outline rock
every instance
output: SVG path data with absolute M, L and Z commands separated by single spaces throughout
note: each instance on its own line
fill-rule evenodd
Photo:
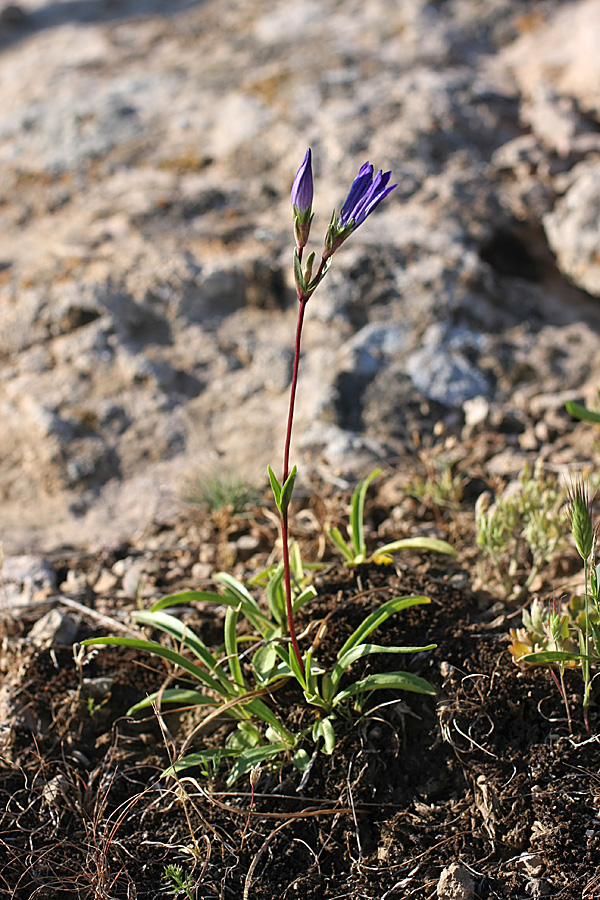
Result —
M 454 863 L 442 870 L 437 886 L 436 893 L 438 900 L 472 900 L 474 893 L 474 880 L 469 871 L 464 867 Z
M 74 642 L 78 629 L 78 624 L 69 616 L 54 608 L 40 618 L 33 626 L 29 633 L 30 640 L 41 649 L 48 649 L 58 644 L 68 645 Z
M 560 199 L 553 211 L 544 216 L 544 226 L 550 246 L 556 255 L 559 266 L 573 282 L 595 296 L 600 297 L 600 162 L 579 165 L 576 169 L 577 175 L 564 197 Z
M 99 8 L 97 14 L 65 19 L 63 5 L 35 1 L 23 29 L 1 24 L 0 82 L 10 86 L 10 101 L 0 109 L 0 221 L 3 237 L 0 265 L 0 396 L 3 518 L 6 553 L 118 541 L 177 506 L 178 486 L 198 458 L 211 454 L 263 481 L 286 419 L 297 309 L 292 267 L 291 181 L 308 145 L 313 148 L 315 197 L 310 248 L 319 254 L 332 209 L 339 209 L 363 161 L 392 170 L 396 190 L 342 247 L 306 311 L 294 436 L 306 475 L 318 470 L 331 479 L 406 450 L 414 432 L 426 440 L 434 428 L 461 428 L 464 405 L 479 396 L 497 409 L 517 395 L 525 419 L 534 394 L 591 389 L 600 342 L 600 322 L 584 291 L 597 292 L 595 241 L 598 96 L 597 28 L 599 0 L 580 0 L 526 19 L 511 0 L 452 4 L 297 0 L 259 8 L 255 0 L 206 0 L 202 4 L 155 1 L 141 18 Z
M 260 544 L 259 538 L 250 534 L 239 536 L 233 545 L 238 559 L 244 561 L 252 558 L 255 554 Z
M 548 18 L 540 17 L 536 26 L 529 29 L 503 52 L 503 58 L 510 65 L 520 87 L 529 96 L 533 96 L 539 87 L 548 86 L 556 95 L 574 98 L 582 109 L 596 115 L 600 110 L 600 60 L 596 51 L 600 37 L 600 0 L 578 0 L 558 9 Z
M 125 569 L 122 580 L 122 586 L 124 591 L 128 596 L 136 598 L 141 595 L 144 595 L 144 591 L 148 584 L 149 577 L 160 569 L 160 563 L 157 559 L 143 558 L 132 561 Z
M 468 358 L 470 353 L 483 347 L 485 339 L 483 335 L 473 333 L 462 328 L 451 331 L 438 324 L 430 326 L 423 338 L 423 347 L 409 357 L 406 364 L 407 371 L 418 390 L 427 397 L 447 407 L 460 407 L 475 397 L 490 396 L 492 388 L 490 381 Z
M 8 556 L 4 558 L 0 572 L 3 584 L 3 594 L 8 604 L 9 610 L 15 612 L 20 606 L 25 606 L 33 600 L 45 598 L 57 589 L 55 569 L 49 561 L 39 556 L 21 555 L 19 556 Z

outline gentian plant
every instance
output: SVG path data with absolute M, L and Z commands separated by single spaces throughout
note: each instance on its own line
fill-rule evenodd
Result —
M 247 587 L 225 572 L 214 575 L 223 592 L 187 591 L 160 599 L 148 610 L 134 611 L 133 618 L 137 624 L 165 633 L 175 647 L 141 637 L 104 637 L 82 642 L 86 644 L 115 644 L 138 648 L 165 660 L 192 681 L 192 687 L 166 687 L 144 699 L 129 710 L 131 714 L 150 706 L 160 711 L 164 704 L 209 708 L 209 712 L 184 743 L 182 754 L 164 774 L 170 774 L 195 765 L 210 777 L 223 757 L 233 757 L 228 784 L 263 763 L 291 751 L 298 769 L 307 769 L 310 757 L 301 745 L 306 737 L 326 753 L 332 753 L 336 742 L 334 723 L 338 717 L 350 715 L 350 707 L 360 711 L 366 698 L 373 690 L 392 689 L 434 695 L 436 690 L 424 679 L 405 671 L 370 674 L 350 684 L 343 683 L 352 664 L 372 654 L 413 654 L 431 649 L 435 646 L 382 646 L 366 642 L 372 632 L 401 610 L 431 602 L 424 596 L 393 597 L 370 613 L 341 647 L 329 672 L 314 659 L 324 632 L 321 625 L 313 644 L 302 654 L 294 620 L 297 611 L 317 595 L 310 581 L 311 565 L 303 562 L 296 546 L 290 553 L 289 530 L 289 508 L 298 469 L 289 463 L 299 366 L 302 329 L 307 303 L 326 273 L 336 250 L 396 186 L 389 186 L 390 172 L 373 175 L 373 167 L 366 162 L 355 179 L 339 215 L 332 215 L 316 272 L 314 251 L 303 261 L 313 219 L 312 151 L 308 150 L 293 182 L 291 197 L 295 235 L 294 269 L 298 306 L 294 358 L 281 481 L 269 466 L 269 477 L 280 519 L 283 562 L 252 580 L 266 590 L 266 606 L 261 606 Z M 171 609 L 199 601 L 226 607 L 223 647 L 212 651 Z M 276 691 L 292 678 L 296 680 L 307 703 L 315 710 L 314 724 L 300 732 L 291 732 L 281 720 Z M 237 724 L 224 747 L 207 749 L 185 755 L 194 735 L 216 717 L 227 716 Z M 354 499 L 351 532 L 356 563 L 365 561 L 363 514 L 365 494 L 374 473 L 359 485 Z M 440 542 L 428 548 L 453 552 Z M 241 634 L 237 633 L 240 616 L 246 621 Z M 390 545 L 379 550 L 391 552 L 401 547 Z
M 294 269 L 298 306 L 294 359 L 283 460 L 283 476 L 280 483 L 269 466 L 269 477 L 280 516 L 283 550 L 284 574 L 287 613 L 290 639 L 297 664 L 302 668 L 303 664 L 295 630 L 291 596 L 291 582 L 289 556 L 288 511 L 297 472 L 296 465 L 290 470 L 290 451 L 298 377 L 302 329 L 307 303 L 325 275 L 334 254 L 349 236 L 360 226 L 379 204 L 397 185 L 388 186 L 391 172 L 384 173 L 380 170 L 374 179 L 372 164 L 364 163 L 354 181 L 338 217 L 334 211 L 328 228 L 318 269 L 313 277 L 315 253 L 311 251 L 303 270 L 302 261 L 303 253 L 308 241 L 313 217 L 312 209 L 313 193 L 312 155 L 309 147 L 293 182 L 291 196 L 296 244 L 294 252 Z

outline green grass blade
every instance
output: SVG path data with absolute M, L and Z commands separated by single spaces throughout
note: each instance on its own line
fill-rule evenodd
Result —
M 193 676 L 197 680 L 220 695 L 224 695 L 223 686 L 196 664 L 187 659 L 179 653 L 156 642 L 134 638 L 118 637 L 99 637 L 82 641 L 81 644 L 85 646 L 100 645 L 126 646 L 132 648 L 141 650 L 164 659 L 176 665 Z
M 357 562 L 363 562 L 366 556 L 366 545 L 364 535 L 364 509 L 366 494 L 369 486 L 373 480 L 381 474 L 382 470 L 378 468 L 372 472 L 358 485 L 353 494 L 351 504 L 350 527 L 350 534 L 354 551 L 354 557 Z
M 240 607 L 240 611 L 263 636 L 272 627 L 273 623 L 260 609 L 257 602 L 244 585 L 228 573 L 220 572 L 214 576 L 214 580 L 226 586 L 226 594 L 220 597 L 220 601 L 223 605 Z
M 225 572 L 220 572 L 213 575 L 213 580 L 226 586 L 226 588 L 236 596 L 238 600 L 256 607 L 258 611 L 258 607 L 256 601 L 252 595 L 243 584 L 230 574 Z
M 277 654 L 289 668 L 293 677 L 295 677 L 305 691 L 307 687 L 304 677 L 304 673 L 299 665 L 292 647 L 288 651 L 284 646 L 275 644 L 275 649 Z
M 435 696 L 436 692 L 433 686 L 426 680 L 410 673 L 400 671 L 396 672 L 380 673 L 368 676 L 356 682 L 346 689 L 340 692 L 334 697 L 333 706 L 352 696 L 374 690 L 389 689 L 407 691 Z
M 390 653 L 413 653 L 422 652 L 434 649 L 438 645 L 434 644 L 423 646 L 384 646 L 369 644 L 359 644 L 346 652 L 340 657 L 330 673 L 330 677 L 331 685 L 328 689 L 330 696 L 334 693 L 344 672 L 355 662 L 359 659 L 372 654 L 379 653 L 389 654 Z
M 144 699 L 135 704 L 127 711 L 127 715 L 132 715 L 140 711 L 156 705 L 159 700 L 161 704 L 176 704 L 184 706 L 200 705 L 215 706 L 219 706 L 221 702 L 208 697 L 198 691 L 183 689 L 167 689 L 163 691 L 157 691 L 149 695 Z
M 378 626 L 382 624 L 392 615 L 407 608 L 417 605 L 427 604 L 431 602 L 430 598 L 422 596 L 404 596 L 394 598 L 381 605 L 368 616 L 348 639 L 338 653 L 338 660 L 348 651 L 364 641 Z
M 372 558 L 385 553 L 392 553 L 407 549 L 430 551 L 448 555 L 453 557 L 457 557 L 457 552 L 450 544 L 443 540 L 434 538 L 424 537 L 417 537 L 398 540 L 387 544 L 377 549 Z
M 304 569 L 301 556 L 301 551 L 298 542 L 294 541 L 291 548 L 290 559 L 290 565 L 291 573 L 298 583 L 300 583 L 304 576 Z

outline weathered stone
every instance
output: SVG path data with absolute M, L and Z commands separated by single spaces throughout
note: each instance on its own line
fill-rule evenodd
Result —
M 529 403 L 541 390 L 593 395 L 600 317 L 583 291 L 597 293 L 598 31 L 600 0 L 580 0 L 527 20 L 511 0 L 451 3 L 272 0 L 261 6 L 254 0 L 157 1 L 140 17 L 134 2 L 77 19 L 66 16 L 66 5 L 29 0 L 23 27 L 3 24 L 0 81 L 10 99 L 0 111 L 0 228 L 0 345 L 3 538 L 7 552 L 65 543 L 113 543 L 176 505 L 179 487 L 198 458 L 215 457 L 259 480 L 278 453 L 285 425 L 297 308 L 292 270 L 291 180 L 308 144 L 313 147 L 315 192 L 311 245 L 319 255 L 331 210 L 339 208 L 363 160 L 391 169 L 398 188 L 335 256 L 330 272 L 307 307 L 294 438 L 307 478 L 311 467 L 346 478 L 379 456 L 394 456 L 435 427 L 460 429 L 469 401 L 482 396 L 493 409 L 510 401 L 523 413 L 523 432 L 534 425 Z
M 47 596 L 56 590 L 56 571 L 50 562 L 42 557 L 29 555 L 18 556 L 8 556 L 4 558 L 0 572 L 2 578 L 3 596 L 8 605 L 9 609 L 15 610 L 19 607 L 25 606 L 33 600 Z
M 38 620 L 29 631 L 29 638 L 33 644 L 42 649 L 47 649 L 57 644 L 67 645 L 72 644 L 76 636 L 78 628 L 77 623 L 69 616 L 57 609 L 52 609 Z
M 438 900 L 472 900 L 474 893 L 474 879 L 466 867 L 453 863 L 442 871 L 437 885 L 436 892 Z

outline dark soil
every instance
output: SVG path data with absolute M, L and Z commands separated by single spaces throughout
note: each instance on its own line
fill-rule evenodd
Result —
M 471 593 L 460 561 L 401 557 L 395 567 L 371 566 L 351 571 L 334 564 L 317 577 L 318 599 L 306 608 L 298 627 L 329 617 L 318 658 L 326 663 L 373 606 L 397 595 L 426 594 L 432 602 L 396 615 L 372 637 L 379 643 L 419 645 L 435 641 L 437 650 L 407 657 L 381 656 L 357 663 L 351 675 L 404 668 L 430 680 L 438 690 L 437 698 L 380 691 L 361 718 L 337 720 L 338 743 L 332 756 L 318 754 L 305 781 L 288 758 L 276 769 L 263 768 L 252 800 L 247 778 L 227 791 L 225 763 L 211 785 L 194 769 L 181 784 L 158 778 L 191 726 L 187 719 L 170 713 L 163 732 L 154 717 L 126 718 L 128 706 L 164 683 L 168 670 L 158 661 L 124 648 L 102 648 L 78 664 L 71 647 L 32 652 L 23 636 L 28 623 L 4 623 L 12 648 L 7 678 L 20 666 L 9 752 L 0 767 L 0 895 L 17 900 L 63 898 L 156 898 L 168 896 L 164 866 L 177 863 L 192 877 L 192 898 L 393 900 L 434 897 L 442 869 L 455 862 L 472 874 L 474 893 L 454 895 L 484 898 L 558 897 L 569 900 L 600 896 L 600 715 L 593 704 L 586 731 L 581 714 L 581 677 L 574 671 L 566 678 L 574 724 L 570 733 L 563 703 L 549 671 L 517 668 L 507 651 L 506 628 L 494 628 L 489 599 Z M 314 715 L 288 685 L 271 699 L 293 729 Z M 204 637 L 218 641 L 218 615 L 206 608 L 189 615 Z M 164 589 L 161 580 L 180 548 L 155 552 L 164 565 L 155 577 L 157 595 Z M 93 563 L 65 555 L 56 566 L 84 571 Z M 77 639 L 108 632 L 83 617 Z M 386 518 L 382 510 L 371 510 L 374 522 Z M 437 515 L 437 527 L 443 528 L 450 517 Z M 111 614 L 123 603 L 115 598 Z M 131 551 L 121 547 L 112 558 Z

